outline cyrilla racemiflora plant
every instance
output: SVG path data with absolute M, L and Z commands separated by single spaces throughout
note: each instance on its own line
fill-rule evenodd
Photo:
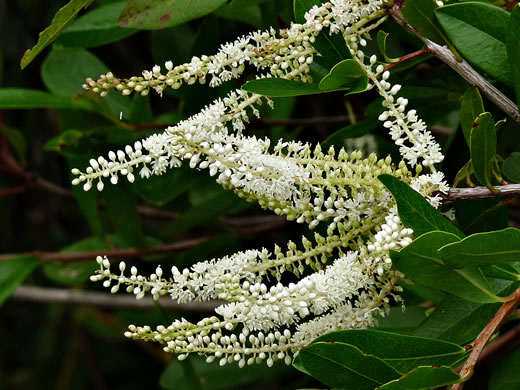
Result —
M 364 156 L 359 150 L 348 153 L 343 149 L 327 149 L 296 141 L 279 141 L 272 146 L 268 140 L 246 135 L 243 131 L 252 116 L 259 117 L 261 104 L 272 105 L 272 100 L 259 93 L 237 90 L 203 108 L 199 113 L 141 141 L 93 159 L 85 169 L 73 168 L 73 184 L 102 191 L 107 183 L 116 184 L 122 178 L 134 183 L 136 174 L 146 178 L 178 167 L 187 159 L 192 169 L 205 170 L 222 186 L 239 196 L 313 229 L 320 225 L 326 225 L 326 235 L 315 233 L 313 241 L 303 236 L 301 242 L 289 242 L 286 249 L 279 247 L 250 250 L 198 263 L 186 269 L 163 270 L 160 266 L 149 276 L 140 275 L 134 266 L 128 271 L 123 261 L 114 270 L 108 258 L 97 257 L 101 269 L 90 279 L 101 282 L 114 293 L 122 288 L 139 299 L 150 293 L 155 300 L 166 294 L 180 303 L 214 300 L 225 301 L 215 311 L 215 315 L 193 323 L 183 319 L 156 328 L 129 326 L 126 337 L 158 342 L 182 360 L 192 353 L 205 356 L 208 362 L 218 360 L 221 365 L 236 362 L 240 366 L 266 361 L 270 367 L 278 359 L 290 364 L 294 353 L 317 337 L 335 330 L 368 328 L 375 325 L 377 316 L 385 316 L 391 301 L 399 302 L 401 273 L 392 268 L 389 251 L 404 248 L 413 241 L 413 230 L 402 225 L 393 197 L 378 179 L 379 175 L 388 174 L 408 184 L 435 206 L 439 205 L 439 192 L 446 192 L 448 187 L 434 165 L 444 160 L 438 144 L 406 99 L 399 96 L 400 84 L 390 85 L 388 72 L 375 53 L 368 53 L 365 47 L 372 33 L 387 18 L 385 8 L 391 4 L 378 0 L 350 1 L 334 0 L 309 9 L 302 24 L 293 23 L 288 29 L 254 32 L 222 45 L 218 53 L 193 57 L 189 63 L 175 65 L 170 61 L 128 79 L 120 79 L 109 73 L 96 80 L 87 79 L 83 87 L 104 96 L 113 88 L 125 95 L 136 93 L 146 95 L 152 90 L 162 95 L 164 89 L 199 83 L 214 87 L 241 76 L 247 66 L 256 67 L 259 80 L 279 79 L 302 83 L 312 83 L 312 64 L 319 55 L 313 45 L 319 33 L 342 36 L 351 56 L 348 64 L 367 80 L 363 90 L 376 90 L 382 97 L 385 110 L 379 117 L 399 149 L 402 160 L 393 162 L 390 157 Z M 292 273 L 299 278 L 296 283 L 282 284 L 283 273 Z
M 286 245 L 240 252 L 194 264 L 190 268 L 165 270 L 160 266 L 148 277 L 122 262 L 115 268 L 108 257 L 98 257 L 99 270 L 91 277 L 115 293 L 122 289 L 140 299 L 149 294 L 156 300 L 165 295 L 180 303 L 222 300 L 212 316 L 193 323 L 183 319 L 155 327 L 130 325 L 126 337 L 157 342 L 182 360 L 191 354 L 203 355 L 208 362 L 237 363 L 240 367 L 265 361 L 269 367 L 279 360 L 289 364 L 299 352 L 295 365 L 307 372 L 305 353 L 321 342 L 331 341 L 345 349 L 333 359 L 341 360 L 352 346 L 359 361 L 367 359 L 389 375 L 363 387 L 354 381 L 351 388 L 371 388 L 402 377 L 415 381 L 411 388 L 434 387 L 467 379 L 458 375 L 450 368 L 465 357 L 460 345 L 386 335 L 382 344 L 390 350 L 398 344 L 412 343 L 399 363 L 384 362 L 367 352 L 382 334 L 366 333 L 369 341 L 361 347 L 345 334 L 327 337 L 328 332 L 371 328 L 389 312 L 390 305 L 401 304 L 402 283 L 408 279 L 476 303 L 503 302 L 520 297 L 497 297 L 479 268 L 492 265 L 486 274 L 515 283 L 502 291 L 504 295 L 517 288 L 518 270 L 495 265 L 515 261 L 501 253 L 520 254 L 518 229 L 507 230 L 467 238 L 436 211 L 449 188 L 437 167 L 444 159 L 439 145 L 406 98 L 400 95 L 401 84 L 390 84 L 391 59 L 386 56 L 380 28 L 395 8 L 394 2 L 378 0 L 334 0 L 329 2 L 299 1 L 310 6 L 302 19 L 285 29 L 257 31 L 223 44 L 216 53 L 193 57 L 189 63 L 175 64 L 171 61 L 124 80 L 110 73 L 86 81 L 82 88 L 105 97 L 112 89 L 124 95 L 158 93 L 198 83 L 213 88 L 242 77 L 248 68 L 256 73 L 256 79 L 205 106 L 196 114 L 158 133 L 120 149 L 90 160 L 89 166 L 73 168 L 73 184 L 100 191 L 122 179 L 133 183 L 137 176 L 145 179 L 180 167 L 185 162 L 191 169 L 208 172 L 226 190 L 316 232 Z M 276 142 L 250 135 L 245 130 L 251 120 L 274 105 L 271 96 L 282 96 L 287 89 L 294 95 L 342 91 L 349 93 L 369 92 L 380 94 L 383 109 L 378 118 L 399 150 L 399 161 L 392 161 L 391 157 L 280 139 Z M 461 116 L 462 128 L 471 153 L 471 162 L 457 175 L 456 182 L 474 178 L 496 192 L 493 185 L 500 179 L 500 160 L 486 142 L 496 136 L 495 124 L 475 89 L 470 89 L 463 98 Z M 323 74 L 326 58 L 317 50 L 324 37 L 340 41 L 347 57 Z M 320 374 L 324 365 L 313 374 L 329 386 L 344 387 L 345 381 L 334 382 L 327 374 Z M 442 2 L 410 1 L 410 8 L 426 4 L 432 16 L 435 7 L 444 8 Z M 408 367 L 406 353 L 416 353 L 422 358 Z M 443 351 L 429 360 L 420 353 L 436 348 Z M 377 35 L 382 54 L 367 43 Z M 462 60 L 450 42 L 451 57 Z M 466 267 L 467 257 L 479 265 Z M 425 38 L 428 47 L 440 48 Z M 438 16 L 449 15 L 452 7 Z M 409 223 L 414 218 L 424 218 L 416 223 Z

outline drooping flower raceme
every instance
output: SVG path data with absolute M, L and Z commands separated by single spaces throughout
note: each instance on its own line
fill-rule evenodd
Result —
M 293 353 L 325 332 L 349 328 L 364 328 L 375 325 L 377 316 L 385 315 L 391 301 L 399 302 L 401 274 L 393 269 L 389 251 L 403 248 L 412 241 L 414 232 L 401 224 L 393 199 L 377 179 L 379 174 L 390 174 L 409 184 L 437 207 L 440 201 L 435 192 L 447 190 L 442 175 L 432 166 L 443 158 L 439 147 L 414 110 L 407 110 L 407 99 L 397 96 L 400 86 L 388 83 L 389 74 L 374 56 L 366 57 L 363 51 L 366 35 L 384 19 L 384 2 L 379 0 L 334 0 L 311 9 L 305 14 L 306 22 L 281 31 L 256 32 L 225 45 L 213 56 L 194 57 L 190 63 L 175 66 L 170 62 L 165 63 L 166 75 L 156 66 L 139 77 L 122 80 L 108 74 L 96 81 L 89 79 L 83 87 L 103 95 L 113 88 L 125 94 L 135 92 L 146 95 L 151 88 L 160 93 L 167 87 L 178 88 L 183 83 L 205 82 L 210 76 L 210 87 L 240 76 L 247 64 L 270 71 L 269 77 L 279 77 L 304 82 L 310 82 L 309 68 L 317 54 L 312 44 L 323 29 L 342 34 L 353 57 L 364 70 L 370 81 L 369 88 L 376 88 L 382 97 L 385 112 L 379 117 L 400 149 L 403 160 L 395 165 L 389 157 L 379 160 L 374 153 L 364 158 L 361 152 L 329 149 L 298 142 L 279 141 L 273 146 L 269 140 L 246 135 L 242 132 L 251 115 L 259 116 L 259 104 L 272 104 L 268 98 L 240 90 L 234 91 L 209 105 L 192 117 L 119 151 L 92 160 L 84 172 L 74 168 L 74 184 L 82 184 L 87 191 L 94 186 L 101 192 L 107 180 L 115 185 L 122 175 L 133 183 L 136 173 L 144 178 L 179 167 L 184 159 L 192 169 L 206 170 L 225 188 L 278 214 L 314 228 L 320 224 L 327 225 L 326 235 L 315 233 L 313 241 L 303 236 L 300 243 L 289 242 L 286 248 L 250 250 L 198 263 L 182 271 L 173 266 L 167 277 L 160 266 L 147 278 L 132 267 L 129 276 L 124 262 L 119 263 L 119 272 L 113 270 L 109 259 L 98 257 L 99 271 L 90 279 L 101 282 L 114 293 L 122 287 L 139 299 L 150 293 L 155 300 L 166 294 L 180 303 L 214 300 L 224 301 L 213 316 L 192 323 L 184 319 L 156 328 L 130 326 L 126 337 L 155 341 L 182 360 L 191 353 L 204 355 L 209 363 L 216 359 L 222 364 L 237 362 L 240 366 L 266 361 L 269 366 L 279 359 L 290 364 Z M 294 283 L 282 284 L 283 273 L 291 273 L 299 277 Z M 424 165 L 432 173 L 421 174 Z

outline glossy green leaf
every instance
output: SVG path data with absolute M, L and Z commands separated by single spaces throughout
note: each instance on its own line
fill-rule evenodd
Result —
M 147 179 L 137 179 L 135 185 L 135 189 L 138 195 L 147 201 L 157 206 L 162 206 L 166 204 L 188 190 L 192 186 L 200 180 L 200 176 L 187 166 L 184 166 L 180 168 L 167 170 L 164 174 L 159 176 L 154 175 Z
M 494 265 L 481 267 L 482 270 L 486 277 L 492 277 L 494 278 L 514 281 L 520 281 L 520 272 L 513 267 L 507 264 L 502 264 L 500 265 Z
M 520 39 L 519 41 L 520 33 L 520 5 L 517 4 L 512 10 L 507 30 L 506 47 L 507 54 L 513 81 L 513 86 L 516 92 L 517 104 L 520 109 Z
M 12 88 L 0 88 L 0 108 L 7 109 L 25 109 L 48 108 L 81 108 L 82 106 L 76 103 L 69 97 L 55 95 L 44 91 L 30 89 Z
M 465 235 L 457 229 L 450 221 L 443 216 L 424 199 L 420 194 L 398 179 L 390 175 L 379 175 L 378 178 L 392 194 L 397 204 L 399 215 L 404 225 L 414 230 L 414 234 L 418 236 L 430 231 L 437 230 L 452 233 L 461 238 Z
M 359 349 L 351 345 L 338 342 L 317 342 L 301 349 L 293 362 L 293 366 L 299 370 L 312 376 L 328 386 L 336 388 L 358 390 L 371 390 L 392 380 L 399 378 L 401 374 L 389 365 L 380 359 L 374 356 L 365 354 Z
M 459 241 L 458 237 L 452 233 L 433 231 L 420 236 L 399 252 L 391 251 L 391 258 L 396 269 L 404 273 L 407 279 L 418 282 L 426 286 L 436 288 L 472 302 L 489 303 L 501 301 L 493 292 L 488 282 L 478 267 L 455 270 L 443 264 L 438 249 L 448 244 Z
M 498 361 L 493 370 L 490 377 L 489 382 L 488 390 L 516 390 L 520 388 L 520 349 L 516 349 Z
M 342 128 L 336 131 L 328 137 L 322 142 L 321 141 L 322 150 L 327 150 L 330 146 L 334 146 L 338 148 L 345 146 L 345 139 L 351 138 L 355 138 L 360 137 L 373 131 L 380 125 L 380 121 L 376 119 L 366 119 Z
M 44 265 L 43 271 L 48 278 L 58 283 L 66 285 L 73 285 L 86 282 L 89 278 L 99 267 L 95 262 L 82 262 L 78 263 L 65 264 L 57 263 L 49 263 Z
M 28 64 L 32 62 L 37 55 L 57 38 L 66 26 L 74 20 L 81 9 L 89 6 L 93 0 L 71 0 L 68 4 L 61 8 L 56 14 L 51 23 L 51 25 L 41 32 L 37 44 L 31 49 L 25 51 L 20 63 L 22 69 L 24 69 Z
M 470 142 L 471 164 L 475 175 L 480 182 L 482 184 L 488 187 L 492 187 L 491 180 L 491 172 L 492 166 L 496 153 L 496 144 L 497 140 L 496 136 L 495 125 L 493 118 L 490 113 L 486 112 L 478 116 L 473 125 L 473 127 L 470 133 Z
M 349 59 L 340 62 L 334 66 L 331 70 L 319 83 L 319 89 L 325 92 L 348 89 L 350 93 L 356 93 L 366 90 L 368 83 L 368 77 L 362 68 L 355 60 Z
M 470 142 L 470 134 L 474 123 L 477 118 L 480 114 L 484 113 L 484 108 L 482 99 L 479 91 L 477 87 L 471 86 L 465 92 L 461 102 L 460 117 L 461 126 L 466 142 L 469 148 Z
M 397 62 L 400 59 L 396 58 L 391 58 L 387 56 L 386 49 L 386 40 L 389 35 L 389 34 L 381 30 L 379 30 L 377 34 L 377 42 L 378 48 L 384 59 L 387 63 Z
M 57 95 L 73 97 L 84 92 L 82 87 L 87 77 L 91 77 L 96 78 L 108 72 L 108 68 L 94 55 L 86 50 L 80 49 L 63 48 L 59 49 L 54 48 L 49 54 L 42 65 L 41 75 L 43 82 L 50 91 Z M 128 117 L 130 103 L 129 98 L 118 93 L 111 93 L 100 101 L 100 105 L 108 105 L 109 109 L 117 119 L 122 111 L 124 117 Z M 67 77 L 62 76 L 66 73 Z
M 297 23 L 302 24 L 306 21 L 304 16 L 306 12 L 312 8 L 314 6 L 321 6 L 322 2 L 319 0 L 294 0 L 293 3 L 293 9 L 295 21 Z
M 320 342 L 337 342 L 347 344 L 355 347 L 365 354 L 372 355 L 377 357 L 401 373 L 404 374 L 418 366 L 427 365 L 450 365 L 458 361 L 465 353 L 464 349 L 458 345 L 438 340 L 387 332 L 376 330 L 344 330 L 346 331 L 331 332 L 317 338 L 313 343 Z
M 259 4 L 266 0 L 235 0 L 215 10 L 214 15 L 225 19 L 234 20 L 251 25 L 258 28 L 262 28 L 262 11 Z
M 402 13 L 406 21 L 423 35 L 428 38 L 438 43 L 442 43 L 446 41 L 446 39 L 435 17 L 434 12 L 439 6 L 432 0 L 406 0 L 403 5 L 402 9 Z
M 398 379 L 397 379 L 377 388 L 377 390 L 426 390 L 461 382 L 463 378 L 449 367 L 441 366 L 442 367 L 421 366 L 414 369 Z
M 160 29 L 168 27 L 172 27 L 206 15 L 214 11 L 227 2 L 224 0 L 129 0 L 126 6 L 123 10 L 119 18 L 119 25 L 125 28 L 146 29 Z
M 513 81 L 506 50 L 507 29 L 510 13 L 501 8 L 480 2 L 464 2 L 466 3 L 448 5 L 437 9 L 435 13 L 448 38 L 467 61 L 478 69 L 488 74 L 493 78 L 507 85 L 511 85 Z
M 376 328 L 379 330 L 408 334 L 414 330 L 423 322 L 426 317 L 425 309 L 416 305 L 412 305 L 407 303 L 404 311 L 402 307 L 395 306 L 390 308 L 389 312 L 384 316 L 378 316 L 377 321 L 378 324 Z
M 499 303 L 483 304 L 472 302 L 453 296 L 449 296 L 437 305 L 435 309 L 419 326 L 413 334 L 420 336 L 440 339 L 461 345 L 466 344 L 475 339 L 502 304 Z M 508 295 L 513 292 L 518 284 L 502 280 L 491 280 L 490 283 L 494 292 L 498 295 L 503 296 Z
M 514 262 L 520 260 L 520 229 L 510 227 L 503 230 L 490 232 L 477 233 L 465 238 L 458 242 L 446 245 L 439 250 L 441 256 L 445 264 L 453 268 L 476 267 Z
M 44 150 L 49 151 L 60 151 L 84 137 L 84 132 L 75 129 L 71 129 L 63 132 L 47 141 L 44 146 Z
M 40 263 L 39 259 L 33 257 L 21 255 L 23 256 L 16 256 L 4 261 L 0 261 L 0 306 L 4 303 L 14 291 L 18 285 L 22 283 L 24 280 Z
M 520 183 L 520 152 L 513 152 L 509 157 L 504 160 L 502 167 L 502 172 L 507 178 L 509 180 L 513 182 Z
M 78 48 L 95 47 L 121 40 L 137 32 L 137 30 L 119 28 L 118 22 L 118 18 L 127 2 L 125 1 L 120 1 L 97 8 L 78 18 L 65 29 L 55 43 L 68 47 Z
M 252 80 L 243 85 L 241 89 L 251 92 L 271 97 L 284 97 L 308 95 L 323 93 L 315 83 L 311 84 L 278 78 L 264 78 L 260 79 Z

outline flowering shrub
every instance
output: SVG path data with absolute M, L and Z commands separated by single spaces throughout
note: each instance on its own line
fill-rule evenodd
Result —
M 101 283 L 114 294 L 123 289 L 140 300 L 149 295 L 157 302 L 166 295 L 179 304 L 218 301 L 214 313 L 197 320 L 179 319 L 158 326 L 130 325 L 124 335 L 130 339 L 156 342 L 181 361 L 195 354 L 220 364 L 237 363 L 239 367 L 265 362 L 269 368 L 280 360 L 332 387 L 359 389 L 421 389 L 450 385 L 458 389 L 469 377 L 483 347 L 520 300 L 519 277 L 520 231 L 501 220 L 493 224 L 496 229 L 480 226 L 476 221 L 446 202 L 466 198 L 514 196 L 518 179 L 518 151 L 505 160 L 497 154 L 497 130 L 500 126 L 485 109 L 479 90 L 502 111 L 494 115 L 511 117 L 505 126 L 518 130 L 518 109 L 507 96 L 520 91 L 519 48 L 514 36 L 520 25 L 520 8 L 510 10 L 475 2 L 446 5 L 428 0 L 385 1 L 379 0 L 294 0 L 295 19 L 286 28 L 257 30 L 221 45 L 217 52 L 194 55 L 188 62 L 177 64 L 169 60 L 137 76 L 121 79 L 111 72 L 85 79 L 81 96 L 71 103 L 113 118 L 120 96 L 133 96 L 138 106 L 152 91 L 167 100 L 198 85 L 219 91 L 216 98 L 199 111 L 145 137 L 134 137 L 124 146 L 85 158 L 70 158 L 73 185 L 88 193 L 109 191 L 106 203 L 113 220 L 126 211 L 110 187 L 124 179 L 137 186 L 149 179 L 167 183 L 173 170 L 207 171 L 224 190 L 307 228 L 301 238 L 281 246 L 247 249 L 187 265 L 154 266 L 155 271 L 147 276 L 123 261 L 113 268 L 109 254 L 97 255 L 98 268 L 89 280 Z M 375 103 L 370 106 L 364 135 L 381 125 L 393 154 L 377 156 L 375 138 L 368 138 L 367 150 L 347 150 L 347 146 L 364 144 L 343 142 L 348 130 L 360 128 L 350 107 L 350 125 L 322 143 L 252 134 L 247 130 L 286 98 L 327 93 L 334 96 L 370 96 Z M 426 97 L 434 88 L 426 87 L 408 99 L 406 82 L 416 82 L 405 74 L 413 67 L 431 69 L 430 53 L 448 65 L 461 100 L 461 109 L 450 107 L 437 114 L 452 128 L 461 124 L 461 138 L 470 149 L 469 162 L 453 171 L 444 161 L 443 148 L 419 113 L 431 111 Z M 394 34 L 406 40 L 413 36 L 426 47 L 394 59 L 386 53 L 386 28 L 401 27 Z M 462 338 L 446 330 L 460 325 L 456 309 L 465 303 L 475 308 L 495 308 L 490 315 L 475 316 L 473 325 Z M 501 54 L 501 72 L 480 57 L 474 40 L 494 35 L 509 37 L 502 44 L 490 41 Z M 138 28 L 154 21 L 152 11 L 145 13 L 137 1 L 127 2 L 119 21 Z M 422 313 L 418 322 L 408 317 L 403 292 L 437 307 L 428 318 Z M 121 238 L 133 240 L 136 247 L 149 245 L 140 234 L 127 225 L 120 230 Z M 408 328 L 386 327 L 400 332 L 384 332 L 380 325 L 402 315 Z M 101 227 L 87 207 L 87 195 L 75 190 L 94 230 Z M 241 5 L 232 4 L 217 11 L 238 19 Z M 45 36 L 21 61 L 24 67 L 45 43 Z M 195 14 L 213 12 L 212 3 L 193 5 Z M 474 20 L 471 14 L 488 11 L 490 21 Z M 469 189 L 450 188 L 445 177 L 453 179 L 455 188 L 465 181 Z M 450 86 L 444 84 L 433 100 L 442 99 Z M 494 202 L 482 215 L 493 215 L 499 205 Z M 73 23 L 61 38 L 64 43 L 74 32 Z M 170 18 L 167 0 L 158 9 Z M 139 192 L 145 199 L 168 195 Z M 473 341 L 470 358 L 462 346 Z M 446 311 L 445 328 L 436 323 Z M 457 34 L 461 30 L 474 34 L 474 38 Z M 435 112 L 427 116 L 438 123 Z M 464 79 L 477 87 L 462 85 Z M 64 7 L 60 12 L 78 12 Z

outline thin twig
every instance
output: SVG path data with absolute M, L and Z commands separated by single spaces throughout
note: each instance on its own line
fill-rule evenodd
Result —
M 468 358 L 460 370 L 460 374 L 465 381 L 469 379 L 473 375 L 474 367 L 479 360 L 483 350 L 491 337 L 500 327 L 503 322 L 518 304 L 520 301 L 520 287 L 510 296 L 512 299 L 504 303 L 475 340 L 472 347 L 472 350 Z M 463 388 L 464 382 L 455 384 L 451 388 L 451 390 L 460 390 Z
M 494 193 L 486 187 L 460 188 L 450 188 L 448 194 L 439 194 L 446 201 L 451 201 L 473 199 L 485 199 L 501 197 L 520 197 L 520 184 L 509 184 L 502 186 L 497 186 L 493 187 L 499 192 Z
M 390 70 L 395 67 L 405 62 L 410 60 L 421 56 L 430 53 L 430 51 L 427 47 L 423 49 L 419 50 L 399 58 L 398 60 L 392 63 L 391 63 L 385 67 L 385 71 Z
M 135 258 L 153 254 L 168 253 L 188 248 L 205 242 L 212 237 L 201 237 L 195 239 L 187 240 L 171 244 L 168 244 L 141 250 L 132 248 L 128 249 L 114 249 L 93 251 L 75 252 L 47 252 L 35 251 L 26 253 L 10 254 L 4 254 L 0 255 L 0 262 L 16 256 L 29 256 L 38 258 L 42 260 L 50 261 L 69 262 L 86 261 L 93 260 L 98 256 L 129 258 Z
M 77 304 L 86 305 L 91 305 L 114 308 L 127 308 L 145 310 L 156 310 L 156 303 L 150 298 L 145 298 L 138 300 L 134 297 L 129 295 L 115 294 L 54 288 L 47 288 L 28 286 L 20 286 L 13 292 L 12 299 L 49 303 Z M 205 313 L 213 311 L 222 302 L 202 302 L 179 304 L 166 297 L 160 297 L 161 306 L 166 310 L 181 312 Z
M 519 343 L 520 333 L 520 324 L 505 333 L 485 347 L 479 359 L 479 363 L 489 359 L 505 348 L 512 346 L 515 341 Z
M 517 122 L 520 123 L 520 116 L 517 105 L 509 99 L 501 92 L 470 66 L 466 60 L 458 61 L 452 52 L 446 47 L 438 44 L 421 35 L 418 31 L 408 24 L 401 13 L 399 5 L 395 4 L 390 8 L 389 12 L 393 19 L 424 42 L 429 51 L 453 69 L 463 78 L 471 84 L 477 86 L 482 93 L 499 108 Z

